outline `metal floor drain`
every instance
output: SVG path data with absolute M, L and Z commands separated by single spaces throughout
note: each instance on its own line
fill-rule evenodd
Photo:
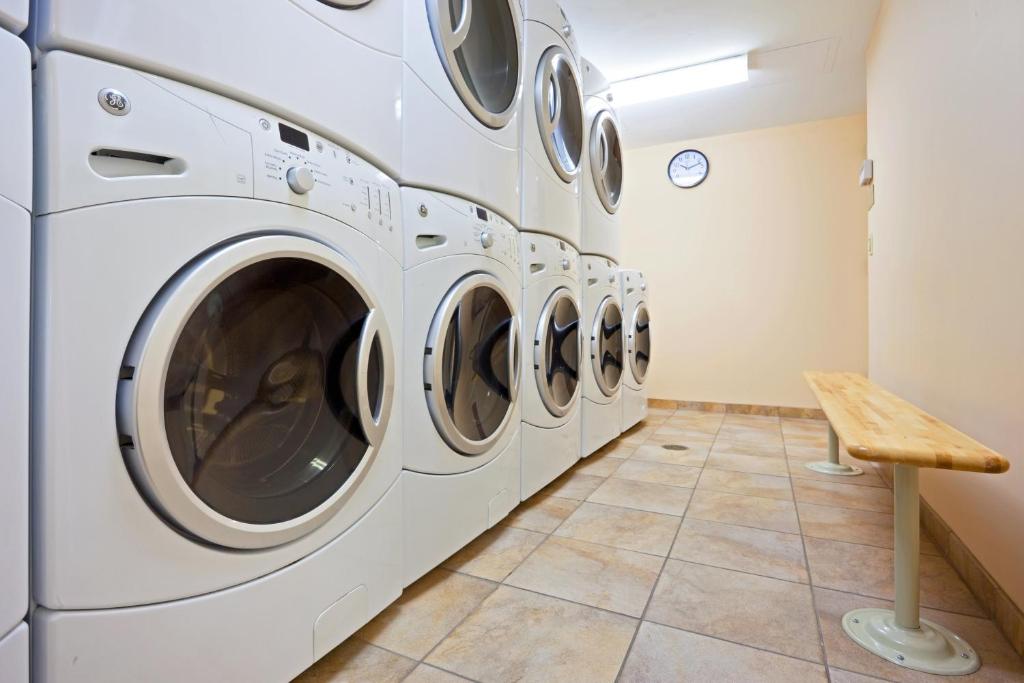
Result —
M 684 445 L 678 444 L 663 444 L 662 447 L 663 449 L 675 451 L 684 451 L 689 449 L 689 447 Z

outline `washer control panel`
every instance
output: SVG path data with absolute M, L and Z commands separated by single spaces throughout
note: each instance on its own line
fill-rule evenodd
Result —
M 512 267 L 518 270 L 520 256 L 519 251 L 519 232 L 510 222 L 485 208 L 465 201 L 465 208 L 472 220 L 472 239 L 477 242 L 482 253 L 505 262 Z

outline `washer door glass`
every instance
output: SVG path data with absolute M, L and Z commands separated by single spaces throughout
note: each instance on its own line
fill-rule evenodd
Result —
M 454 286 L 445 297 L 431 327 L 425 358 L 426 392 L 431 415 L 440 434 L 451 447 L 465 455 L 476 455 L 484 452 L 501 436 L 512 415 L 518 387 L 519 348 L 518 325 L 513 307 L 496 279 L 486 274 L 475 274 L 466 277 Z
M 596 379 L 599 387 L 606 396 L 612 396 L 618 387 L 621 380 L 623 365 L 622 316 L 620 306 L 610 297 L 606 297 L 599 307 L 592 335 L 592 361 Z
M 620 135 L 615 120 L 607 110 L 603 110 L 596 115 L 591 128 L 590 141 L 590 164 L 596 190 L 599 198 L 607 212 L 613 213 L 617 211 L 621 201 L 623 171 Z
M 651 353 L 650 326 L 649 314 L 646 304 L 640 303 L 636 307 L 633 317 L 633 322 L 630 335 L 629 354 L 632 373 L 637 382 L 642 384 L 646 377 Z
M 583 114 L 581 94 L 578 78 L 569 53 L 561 47 L 552 46 L 543 55 L 538 66 L 534 95 L 538 125 L 544 149 L 553 168 L 564 182 L 571 182 L 578 173 L 583 143 Z
M 452 85 L 467 108 L 482 124 L 495 129 L 504 127 L 514 115 L 520 87 L 520 49 L 518 16 L 511 4 L 517 0 L 426 0 L 432 34 L 440 59 Z
M 538 389 L 543 403 L 552 415 L 561 417 L 568 413 L 576 399 L 579 389 L 579 358 L 581 346 L 580 333 L 580 312 L 569 290 L 563 287 L 552 294 L 542 311 L 535 340 L 535 372 Z
M 131 437 L 122 437 L 133 472 L 172 520 L 189 532 L 217 543 L 235 547 L 266 547 L 301 536 L 327 519 L 344 498 L 349 484 L 375 455 L 390 411 L 393 381 L 391 350 L 381 312 L 332 250 L 300 238 L 282 236 L 253 239 L 200 259 L 172 282 L 147 314 L 126 359 L 118 402 L 135 414 L 119 415 Z

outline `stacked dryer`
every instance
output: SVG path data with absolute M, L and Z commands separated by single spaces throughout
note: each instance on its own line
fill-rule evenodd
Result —
M 0 390 L 0 517 L 3 528 L 3 548 L 0 552 L 0 680 L 16 683 L 27 682 L 29 674 L 29 632 L 24 620 L 29 610 L 29 523 L 28 519 L 29 467 L 28 411 L 29 401 L 29 347 L 30 213 L 32 205 L 32 186 L 31 67 L 28 46 L 16 35 L 26 28 L 28 17 L 28 0 L 0 0 L 0 89 L 4 94 L 4 105 L 0 110 L 0 149 L 4 149 L 4 160 L 0 168 L 0 321 L 0 375 L 4 377 Z
M 648 415 L 646 380 L 651 354 L 650 319 L 647 296 L 647 281 L 642 271 L 623 268 L 620 272 L 622 306 L 625 335 L 625 355 L 627 368 L 623 370 L 622 409 L 621 431 L 625 432 L 643 420 Z
M 610 102 L 611 98 L 608 83 L 592 64 L 583 60 L 584 106 L 586 129 L 585 159 L 583 166 L 581 234 L 582 252 L 581 278 L 583 286 L 583 320 L 587 327 L 587 349 L 590 362 L 584 372 L 582 414 L 582 455 L 587 456 L 619 435 L 622 419 L 622 382 L 625 362 L 622 302 L 619 271 L 621 244 L 618 212 L 622 190 L 622 153 L 618 122 Z

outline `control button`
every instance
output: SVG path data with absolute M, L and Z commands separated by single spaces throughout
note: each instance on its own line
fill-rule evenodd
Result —
M 647 288 L 646 283 L 642 283 L 641 286 L 641 291 L 646 291 Z
M 562 268 L 562 269 L 566 271 L 570 269 L 570 262 L 568 258 L 563 258 L 561 262 Z
M 289 187 L 296 194 L 302 195 L 307 193 L 314 189 L 315 181 L 313 176 L 307 167 L 292 167 L 287 172 L 286 176 Z
M 614 283 L 615 281 L 615 276 L 614 274 L 610 274 L 608 277 L 609 284 L 610 283 Z
M 486 249 L 492 247 L 494 243 L 494 239 L 490 232 L 482 232 L 480 236 L 480 241 L 482 246 Z

